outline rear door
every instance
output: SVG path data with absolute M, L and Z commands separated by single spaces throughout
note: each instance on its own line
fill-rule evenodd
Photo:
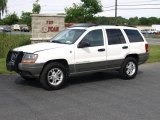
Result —
M 142 35 L 138 30 L 134 29 L 124 29 L 125 32 L 127 36 L 130 43 L 130 53 L 134 54 L 134 53 L 138 54 L 145 53 L 146 52 L 145 45 L 146 44 L 148 43 L 146 42 L 144 42 L 144 37 L 143 39 Z
M 107 67 L 110 68 L 116 67 L 120 67 L 125 57 L 129 52 L 129 46 L 123 34 L 124 34 L 122 30 L 120 29 L 106 29 L 107 41 L 108 41 L 107 50 L 107 63 L 108 63 Z

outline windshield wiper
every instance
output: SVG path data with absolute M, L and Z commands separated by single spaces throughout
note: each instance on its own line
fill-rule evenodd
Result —
M 56 43 L 63 43 L 60 41 L 54 40 L 51 42 Z

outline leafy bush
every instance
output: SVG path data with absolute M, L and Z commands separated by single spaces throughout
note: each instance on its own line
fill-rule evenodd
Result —
M 4 58 L 6 57 L 9 50 L 14 48 L 17 47 L 29 44 L 31 43 L 30 38 L 32 36 L 28 35 L 12 35 L 1 33 L 0 34 L 0 58 Z

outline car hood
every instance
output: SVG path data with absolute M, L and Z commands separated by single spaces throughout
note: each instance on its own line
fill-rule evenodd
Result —
M 13 49 L 15 51 L 21 51 L 29 53 L 33 53 L 46 50 L 59 48 L 62 47 L 66 46 L 66 44 L 62 44 L 54 43 L 44 42 L 46 43 L 38 43 L 24 46 Z

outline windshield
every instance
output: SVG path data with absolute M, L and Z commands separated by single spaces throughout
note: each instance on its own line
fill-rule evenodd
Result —
M 57 35 L 51 39 L 51 42 L 55 43 L 68 44 L 72 44 L 83 34 L 85 30 L 83 29 L 67 29 L 61 32 Z

